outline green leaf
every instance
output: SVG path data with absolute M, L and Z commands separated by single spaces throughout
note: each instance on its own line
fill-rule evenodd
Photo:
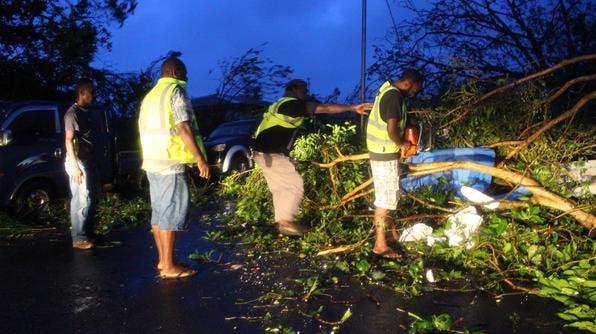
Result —
M 439 315 L 433 315 L 432 318 L 433 325 L 437 330 L 446 331 L 450 329 L 452 325 L 452 319 L 450 315 L 446 314 L 441 314 Z
M 361 259 L 361 260 L 357 262 L 356 267 L 359 271 L 363 273 L 368 271 L 371 267 L 371 266 L 368 261 L 364 260 L 366 259 Z
M 348 308 L 343 315 L 340 321 L 342 323 L 346 321 L 351 317 L 352 313 L 350 308 Z
M 569 327 L 573 327 L 584 330 L 589 331 L 593 333 L 596 333 L 596 322 L 584 321 L 577 321 L 579 322 L 574 322 L 565 326 Z
M 343 272 L 348 273 L 349 271 L 349 264 L 345 261 L 338 261 L 335 266 L 338 269 Z
M 503 252 L 506 254 L 510 252 L 512 248 L 512 244 L 509 242 L 508 242 L 504 244 L 503 248 Z
M 373 271 L 371 275 L 373 280 L 382 280 L 386 275 L 386 274 L 380 271 Z
M 528 252 L 528 259 L 530 259 L 531 260 L 536 254 L 538 250 L 538 246 L 534 245 L 531 245 L 528 249 L 527 254 Z

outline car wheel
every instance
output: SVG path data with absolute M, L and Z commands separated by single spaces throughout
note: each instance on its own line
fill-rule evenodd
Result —
M 240 172 L 246 171 L 250 168 L 250 164 L 248 158 L 242 154 L 235 154 L 231 161 L 230 167 L 230 171 L 234 170 Z
M 49 211 L 49 202 L 54 199 L 54 195 L 55 193 L 51 185 L 47 182 L 36 180 L 25 184 L 18 192 L 15 198 L 14 205 L 15 212 L 20 215 L 33 215 L 40 216 Z

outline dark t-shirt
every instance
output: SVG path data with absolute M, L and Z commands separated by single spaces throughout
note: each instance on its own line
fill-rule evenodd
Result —
M 90 110 L 82 108 L 76 104 L 74 104 L 66 111 L 64 118 L 65 130 L 74 131 L 74 143 L 77 159 L 84 161 L 90 161 L 94 160 L 94 152 L 95 132 L 92 123 L 92 115 Z
M 398 123 L 401 116 L 402 111 L 403 97 L 402 93 L 397 90 L 390 90 L 383 95 L 380 104 L 380 115 L 383 121 L 387 122 L 387 120 L 392 119 L 397 119 Z M 399 159 L 399 153 L 381 153 L 369 152 L 370 159 L 380 161 L 387 161 Z
M 295 129 L 286 128 L 281 126 L 274 126 L 259 133 L 253 145 L 254 150 L 264 153 L 280 153 L 288 155 L 293 145 Z M 300 100 L 290 100 L 281 104 L 278 108 L 278 113 L 292 117 L 312 117 L 314 114 L 318 103 L 316 102 Z

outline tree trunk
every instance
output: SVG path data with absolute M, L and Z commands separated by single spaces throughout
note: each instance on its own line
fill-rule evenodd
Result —
M 532 179 L 514 172 L 508 171 L 494 167 L 481 164 L 470 161 L 456 161 L 454 162 L 443 162 L 416 164 L 410 165 L 410 172 L 407 176 L 415 176 L 429 174 L 454 169 L 463 169 L 485 173 L 504 180 L 512 184 L 522 186 L 528 189 L 532 194 L 532 202 L 561 211 L 572 216 L 580 223 L 587 228 L 591 237 L 596 234 L 596 216 L 575 208 L 575 204 L 568 200 L 547 190 L 536 181 Z

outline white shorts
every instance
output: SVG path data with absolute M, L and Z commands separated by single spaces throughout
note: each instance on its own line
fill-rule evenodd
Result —
M 397 160 L 383 161 L 370 160 L 371 167 L 375 192 L 375 199 L 374 203 L 375 207 L 378 207 L 391 210 L 396 210 L 399 198 L 399 165 Z

